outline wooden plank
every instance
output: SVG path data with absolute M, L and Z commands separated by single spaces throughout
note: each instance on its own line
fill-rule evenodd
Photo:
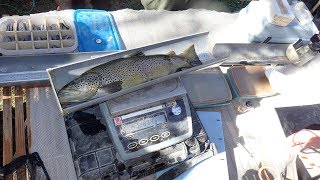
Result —
M 21 87 L 15 87 L 15 139 L 16 149 L 15 156 L 18 157 L 19 157 L 26 154 L 25 139 L 25 128 L 24 117 L 23 98 L 23 92 Z M 27 168 L 23 167 L 17 170 L 17 178 L 20 179 L 26 179 L 26 169 Z
M 30 90 L 28 87 L 26 90 L 26 123 L 27 133 L 28 149 L 29 154 L 31 151 L 31 142 L 32 144 L 31 138 L 31 134 L 30 119 Z
M 11 88 L 9 87 L 4 87 L 3 90 L 3 165 L 5 165 L 11 162 L 13 158 L 13 145 L 12 126 L 12 116 L 11 97 Z M 12 174 L 6 177 L 6 179 L 12 179 Z

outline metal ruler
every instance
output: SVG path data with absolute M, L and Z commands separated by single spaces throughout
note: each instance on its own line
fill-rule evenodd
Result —
M 282 65 L 294 63 L 287 58 L 286 53 L 287 49 L 290 44 L 277 44 L 255 43 L 244 44 L 238 43 L 219 43 L 214 46 L 212 54 L 213 54 L 214 58 L 219 59 L 222 57 L 228 57 L 228 60 L 222 64 L 228 66 L 235 65 Z

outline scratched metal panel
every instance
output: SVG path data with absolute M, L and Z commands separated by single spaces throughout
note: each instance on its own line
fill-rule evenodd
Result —
M 220 44 L 216 44 L 213 49 L 213 54 L 215 58 L 225 57 L 228 56 L 228 60 L 223 64 L 226 65 L 247 64 L 252 65 L 262 65 L 275 64 L 273 65 L 282 64 L 291 64 L 290 60 L 286 57 L 286 50 L 290 44 L 272 44 L 252 43 L 248 44 L 238 43 L 222 43 Z

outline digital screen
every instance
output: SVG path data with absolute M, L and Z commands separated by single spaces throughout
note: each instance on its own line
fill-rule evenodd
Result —
M 165 113 L 163 112 L 159 113 L 157 113 L 152 115 L 141 117 L 137 119 L 135 119 L 132 123 L 124 124 L 121 126 L 122 130 L 126 133 L 131 133 L 140 130 L 148 128 L 162 123 L 166 122 L 166 120 Z

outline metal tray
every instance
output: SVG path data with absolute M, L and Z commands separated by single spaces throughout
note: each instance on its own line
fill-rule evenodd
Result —
M 189 72 L 204 68 L 208 66 L 217 66 L 221 64 L 225 59 L 212 59 L 211 51 L 208 46 L 208 32 L 196 34 L 159 43 L 130 50 L 124 51 L 106 56 L 97 58 L 90 60 L 77 63 L 70 64 L 55 68 L 47 69 L 47 70 L 53 90 L 61 111 L 63 115 L 97 104 L 101 103 L 105 101 L 143 88 L 152 85 L 162 82 L 166 80 L 178 77 Z M 65 107 L 62 106 L 57 96 L 57 92 L 64 86 L 68 83 L 73 80 L 86 71 L 94 67 L 107 62 L 121 58 L 126 55 L 138 52 L 143 52 L 147 55 L 154 54 L 164 54 L 172 50 L 178 53 L 182 51 L 194 43 L 197 54 L 203 63 L 204 64 L 191 68 L 162 77 L 158 78 L 154 80 L 143 83 L 108 95 L 103 94 L 99 97 L 82 103 L 75 103 Z

